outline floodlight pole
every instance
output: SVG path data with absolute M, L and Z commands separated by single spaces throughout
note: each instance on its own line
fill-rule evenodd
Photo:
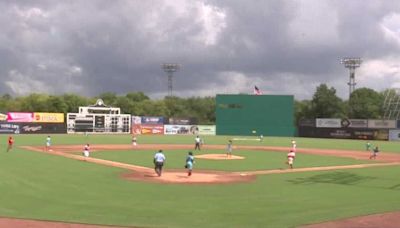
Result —
M 350 99 L 351 94 L 355 89 L 355 84 L 356 86 L 355 77 L 355 69 L 361 66 L 362 60 L 361 58 L 351 58 L 347 57 L 341 59 L 341 64 L 342 64 L 347 68 L 349 69 L 349 74 L 350 72 L 349 78 L 349 82 L 347 83 L 349 86 L 349 101 Z
M 165 63 L 161 65 L 163 69 L 167 74 L 168 80 L 168 96 L 172 96 L 173 87 L 173 83 L 172 79 L 173 77 L 173 73 L 177 71 L 180 67 L 180 65 L 176 63 Z

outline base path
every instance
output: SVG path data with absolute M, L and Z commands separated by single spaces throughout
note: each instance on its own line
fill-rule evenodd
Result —
M 26 219 L 8 218 L 4 218 L 0 217 L 0 227 L 8 228 L 116 228 L 120 226 L 113 226 L 93 225 L 87 224 L 71 223 L 57 222 L 53 221 L 35 220 Z
M 365 216 L 354 217 L 342 220 L 333 221 L 322 223 L 302 226 L 298 228 L 357 228 L 400 228 L 400 212 L 390 212 L 392 213 L 377 214 Z

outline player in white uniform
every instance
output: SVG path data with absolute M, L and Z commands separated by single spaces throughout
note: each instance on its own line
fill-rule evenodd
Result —
M 292 170 L 293 168 L 293 164 L 295 157 L 296 156 L 295 151 L 291 150 L 290 151 L 287 155 L 287 162 L 286 162 L 289 166 Z
M 295 140 L 292 140 L 291 142 L 292 146 L 292 149 L 295 153 L 297 145 Z
M 198 136 L 196 136 L 195 141 L 195 150 L 200 150 L 200 146 L 202 143 L 202 141 L 200 137 Z
M 88 144 L 87 143 L 84 147 L 83 155 L 86 157 L 89 157 L 90 155 L 90 145 Z
M 133 135 L 132 138 L 132 145 L 135 146 L 137 145 L 137 139 L 135 135 Z

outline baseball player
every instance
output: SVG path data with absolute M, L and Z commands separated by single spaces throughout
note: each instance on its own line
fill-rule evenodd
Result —
M 296 154 L 295 156 L 295 151 L 292 149 L 287 155 L 287 160 L 286 165 L 287 163 L 292 170 L 293 168 L 293 164 Z
M 366 151 L 370 151 L 371 150 L 371 146 L 372 146 L 370 142 L 368 141 L 365 146 L 366 146 Z
M 8 152 L 12 149 L 14 142 L 14 140 L 12 136 L 9 136 L 8 139 L 8 143 L 7 152 Z
M 292 140 L 291 142 L 292 146 L 292 149 L 295 153 L 297 145 L 295 140 Z
M 232 140 L 229 140 L 227 146 L 227 155 L 228 159 L 230 157 L 232 157 L 232 151 L 233 149 Z
M 188 171 L 188 176 L 191 176 L 192 174 L 193 166 L 195 162 L 194 159 L 193 153 L 190 151 L 189 150 L 188 155 L 186 159 L 186 163 L 185 167 Z
M 162 150 L 159 150 L 155 155 L 153 159 L 153 162 L 155 166 L 155 171 L 159 177 L 160 176 L 162 175 L 162 169 L 166 159 L 165 155 L 164 155 Z
M 371 159 L 376 159 L 378 153 L 380 152 L 378 146 L 376 146 L 372 151 L 372 153 L 370 157 L 368 158 Z
M 135 146 L 137 145 L 137 139 L 135 135 L 133 135 L 132 138 L 132 145 Z
M 87 143 L 84 147 L 83 154 L 85 157 L 89 157 L 90 155 L 90 145 L 88 144 Z
M 50 149 L 51 145 L 51 137 L 49 136 L 47 136 L 46 141 L 46 145 L 45 150 L 48 151 L 53 151 Z
M 199 136 L 196 136 L 195 141 L 195 151 L 196 149 L 200 150 L 200 145 L 202 142 L 202 141 Z

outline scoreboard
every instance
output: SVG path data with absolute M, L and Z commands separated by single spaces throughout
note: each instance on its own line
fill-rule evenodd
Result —
M 67 113 L 67 133 L 85 133 L 89 132 L 94 133 L 122 133 L 129 134 L 131 129 L 131 115 L 127 114 L 120 114 L 120 108 L 106 106 L 100 98 L 96 103 L 97 104 L 86 107 L 79 107 L 79 113 Z

